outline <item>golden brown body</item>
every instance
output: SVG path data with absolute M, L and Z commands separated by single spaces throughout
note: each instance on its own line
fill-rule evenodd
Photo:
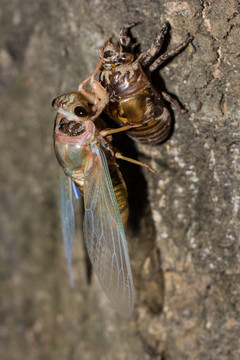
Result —
M 110 116 L 121 126 L 129 124 L 132 125 L 142 123 L 141 127 L 128 131 L 128 135 L 139 142 L 155 144 L 164 141 L 169 135 L 171 128 L 171 117 L 169 112 L 164 103 L 162 96 L 154 89 L 139 63 L 136 60 L 135 63 L 120 66 L 112 70 L 109 79 L 113 87 L 111 87 L 112 92 L 110 97 L 110 101 L 107 109 Z M 103 85 L 107 87 L 108 70 L 104 70 L 102 73 L 101 78 Z
M 167 23 L 157 35 L 150 49 L 146 52 L 142 53 L 135 59 L 131 48 L 130 39 L 126 34 L 127 29 L 135 25 L 137 23 L 130 23 L 122 27 L 119 38 L 119 46 L 115 46 L 110 41 L 103 47 L 103 69 L 100 76 L 101 83 L 107 90 L 109 94 L 109 102 L 107 110 L 112 119 L 121 126 L 126 125 L 142 124 L 142 126 L 128 131 L 128 135 L 138 142 L 154 144 L 161 142 L 167 139 L 171 131 L 172 123 L 170 114 L 165 104 L 164 99 L 176 104 L 176 102 L 167 94 L 163 92 L 158 92 L 153 86 L 148 75 L 170 56 L 178 52 L 186 46 L 192 40 L 191 36 L 176 49 L 168 54 L 164 54 L 157 59 L 156 56 L 160 51 L 167 28 Z

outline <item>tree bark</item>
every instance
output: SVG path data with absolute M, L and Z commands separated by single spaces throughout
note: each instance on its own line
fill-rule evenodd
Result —
M 193 0 L 117 1 L 41 0 L 34 2 L 26 0 L 1 1 L 0 24 L 1 35 L 0 52 L 1 173 L 0 200 L 1 307 L 0 348 L 4 359 L 81 359 L 85 360 L 140 359 L 168 360 L 239 359 L 240 267 L 239 251 L 240 241 L 240 195 L 239 190 L 240 160 L 239 106 L 240 80 L 239 72 L 240 2 L 236 0 Z M 171 24 L 171 29 L 165 43 L 165 50 L 173 48 L 186 38 L 188 32 L 194 35 L 194 42 L 154 74 L 153 84 L 178 98 L 191 114 L 188 120 L 172 108 L 175 125 L 171 138 L 164 144 L 153 146 L 135 144 L 124 135 L 114 135 L 117 145 L 125 155 L 147 162 L 159 171 L 156 175 L 126 163 L 120 163 L 129 192 L 130 214 L 127 236 L 135 287 L 136 299 L 133 317 L 129 320 L 119 318 L 103 294 L 94 276 L 88 284 L 80 224 L 77 232 L 73 261 L 75 288 L 70 289 L 61 236 L 58 202 L 58 165 L 54 154 L 52 136 L 55 115 L 50 103 L 54 97 L 68 91 L 75 91 L 79 83 L 93 71 L 98 60 L 97 50 L 112 33 L 116 37 L 121 26 L 131 20 L 140 20 L 141 24 L 131 30 L 142 50 L 148 49 L 154 36 L 166 20 Z

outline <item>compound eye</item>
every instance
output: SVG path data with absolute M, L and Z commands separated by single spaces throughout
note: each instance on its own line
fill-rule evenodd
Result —
M 54 106 L 55 108 L 55 105 L 57 98 L 55 98 L 52 102 L 51 104 L 53 108 Z
M 114 54 L 114 52 L 110 50 L 105 50 L 107 51 L 104 51 L 103 57 L 105 58 L 109 58 L 113 56 Z
M 86 117 L 88 114 L 87 110 L 83 107 L 81 106 L 77 106 L 74 110 L 75 115 L 77 115 L 79 117 Z

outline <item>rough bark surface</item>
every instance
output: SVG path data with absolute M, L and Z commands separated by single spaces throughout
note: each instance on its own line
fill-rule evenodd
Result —
M 13 0 L 1 1 L 0 20 L 0 84 L 1 98 L 0 107 L 1 129 L 0 138 L 1 160 L 0 207 L 1 306 L 0 345 L 1 359 L 16 360 L 27 359 L 112 360 L 129 359 L 180 360 L 240 359 L 240 260 L 239 256 L 240 210 L 239 176 L 240 172 L 239 96 L 240 90 L 239 62 L 240 24 L 240 2 L 236 0 L 134 1 L 26 0 Z M 89 286 L 87 282 L 82 241 L 76 241 L 73 263 L 73 269 L 76 285 L 74 290 L 70 289 L 58 215 L 58 165 L 53 151 L 52 136 L 55 113 L 51 108 L 51 100 L 62 93 L 76 89 L 79 82 L 92 72 L 98 59 L 96 51 L 112 33 L 116 35 L 121 25 L 130 20 L 143 21 L 131 31 L 144 51 L 148 48 L 154 35 L 167 19 L 172 26 L 165 45 L 171 48 L 186 38 L 188 31 L 195 36 L 193 44 L 161 68 L 161 78 L 155 73 L 155 83 L 177 97 L 191 113 L 190 120 L 186 119 L 173 109 L 175 128 L 171 138 L 164 144 L 153 147 L 135 145 L 124 136 L 118 137 L 118 144 L 124 154 L 146 161 L 159 170 L 156 175 L 132 165 L 120 164 L 128 185 L 131 215 L 127 235 L 136 292 L 136 305 L 132 320 L 121 320 L 111 308 L 94 277 Z M 81 238 L 80 229 L 76 237 Z

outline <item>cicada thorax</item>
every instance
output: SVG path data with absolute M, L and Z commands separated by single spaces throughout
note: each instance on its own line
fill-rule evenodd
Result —
M 135 140 L 142 143 L 148 143 L 155 144 L 166 140 L 171 130 L 172 123 L 170 114 L 164 103 L 162 96 L 156 91 L 139 63 L 136 61 L 132 64 L 124 64 L 110 70 L 106 69 L 101 72 L 101 80 L 103 84 L 108 90 L 110 94 L 110 101 L 107 110 L 112 119 L 121 126 L 126 125 L 142 124 L 142 126 L 128 131 L 128 135 Z
M 54 140 L 55 150 L 56 156 L 65 173 L 73 179 L 73 181 L 77 173 L 79 181 L 78 187 L 81 192 L 83 191 L 83 186 L 84 170 L 88 155 L 90 142 L 94 139 L 95 133 L 95 126 L 89 119 L 91 109 L 86 101 L 81 94 L 75 93 L 67 93 L 55 99 L 52 104 L 58 111 L 55 121 Z
M 90 118 L 92 109 L 84 98 L 82 94 L 76 93 L 68 93 L 56 98 L 53 103 L 53 107 L 58 108 L 58 113 L 56 117 L 55 124 L 54 140 L 56 156 L 66 175 L 71 177 L 73 181 L 84 197 L 84 188 L 85 168 L 88 161 L 88 167 L 91 166 L 91 144 L 97 144 L 101 147 L 101 143 L 107 142 L 105 153 L 116 199 L 124 227 L 125 227 L 128 217 L 127 188 L 121 173 L 116 162 L 115 158 L 108 149 L 112 150 L 110 141 L 101 139 L 100 131 L 106 128 L 106 124 L 101 118 L 97 118 L 94 123 Z

